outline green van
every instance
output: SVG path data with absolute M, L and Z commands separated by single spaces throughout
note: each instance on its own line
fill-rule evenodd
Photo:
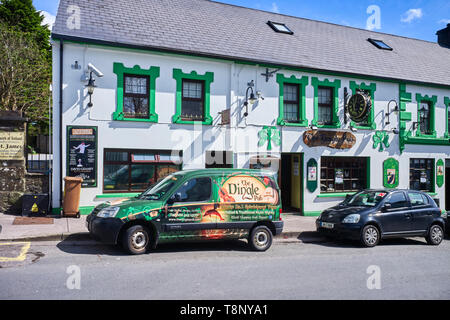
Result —
M 249 244 L 254 250 L 265 251 L 271 246 L 273 237 L 281 233 L 283 228 L 283 222 L 281 218 L 281 197 L 275 175 L 269 171 L 226 169 L 183 170 L 173 173 L 135 198 L 125 199 L 98 205 L 86 219 L 87 228 L 94 238 L 109 244 L 120 244 L 131 254 L 141 254 L 163 242 L 187 240 L 248 239 Z

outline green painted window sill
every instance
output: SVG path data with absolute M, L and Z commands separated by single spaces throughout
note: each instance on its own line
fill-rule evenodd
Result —
M 307 120 L 303 120 L 299 122 L 287 122 L 283 120 L 279 121 L 276 123 L 281 126 L 292 127 L 308 127 L 308 122 Z
M 354 192 L 350 192 L 348 193 L 326 193 L 320 194 L 316 197 L 319 198 L 337 198 L 346 197 L 348 195 L 352 195 L 356 193 Z
M 96 195 L 96 198 L 100 199 L 107 198 L 129 198 L 134 197 L 142 193 L 112 193 L 110 194 L 106 194 Z

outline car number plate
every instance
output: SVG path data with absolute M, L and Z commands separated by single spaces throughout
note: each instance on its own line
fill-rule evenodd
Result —
M 329 223 L 323 222 L 321 224 L 322 228 L 331 229 L 335 228 L 334 227 L 334 224 L 333 223 Z

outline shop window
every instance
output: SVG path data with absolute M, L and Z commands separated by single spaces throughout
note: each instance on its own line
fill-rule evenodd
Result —
M 221 151 L 207 151 L 205 155 L 206 156 L 205 167 L 208 168 L 233 168 L 233 152 Z
M 151 66 L 148 70 L 142 69 L 137 65 L 132 68 L 127 68 L 121 63 L 114 63 L 113 70 L 117 77 L 117 105 L 116 110 L 113 114 L 113 120 L 118 121 L 133 121 L 158 122 L 158 116 L 155 111 L 155 102 L 156 80 L 160 75 L 160 68 Z
M 181 157 L 172 157 L 170 152 L 137 151 L 111 150 L 105 149 L 104 158 L 104 167 L 103 190 L 106 193 L 123 192 L 136 192 L 143 191 L 172 173 L 181 170 Z
M 321 157 L 321 193 L 354 192 L 368 188 L 368 179 L 367 175 L 368 163 L 368 158 L 339 157 Z
M 199 75 L 195 70 L 190 73 L 184 73 L 179 69 L 173 69 L 173 78 L 177 81 L 176 92 L 176 112 L 172 119 L 172 123 L 183 124 L 191 124 L 200 123 L 204 125 L 212 125 L 213 119 L 210 113 L 210 96 L 211 84 L 214 80 L 214 72 L 207 72 L 203 75 Z
M 429 192 L 434 192 L 434 159 L 410 159 L 410 189 L 413 190 Z

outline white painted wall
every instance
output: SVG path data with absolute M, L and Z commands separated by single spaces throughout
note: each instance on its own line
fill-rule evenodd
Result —
M 275 76 L 267 82 L 261 74 L 266 71 L 265 67 L 258 67 L 217 60 L 134 50 L 91 46 L 65 42 L 64 49 L 63 137 L 58 135 L 59 105 L 59 42 L 54 42 L 53 47 L 54 63 L 53 68 L 54 144 L 53 207 L 59 207 L 59 143 L 63 145 L 63 172 L 66 172 L 66 125 L 81 125 L 98 126 L 98 188 L 83 188 L 80 206 L 91 206 L 103 200 L 95 199 L 103 191 L 103 149 L 108 148 L 183 150 L 183 168 L 205 168 L 205 151 L 210 150 L 235 152 L 235 167 L 247 167 L 249 158 L 259 152 L 267 153 L 266 145 L 258 148 L 258 132 L 265 126 L 277 126 L 279 89 Z M 320 156 L 371 157 L 371 172 L 370 179 L 372 188 L 383 188 L 382 162 L 391 156 L 400 161 L 400 188 L 409 188 L 409 158 L 428 158 L 441 159 L 450 158 L 450 146 L 425 146 L 407 145 L 404 153 L 400 156 L 398 136 L 390 133 L 390 147 L 382 153 L 373 148 L 373 131 L 360 130 L 356 133 L 357 143 L 351 150 L 335 150 L 323 147 L 309 148 L 303 144 L 303 134 L 308 128 L 277 127 L 281 130 L 282 146 L 273 145 L 272 154 L 279 156 L 281 152 L 292 153 L 304 153 L 304 173 L 309 159 L 317 159 L 320 174 Z M 143 70 L 153 66 L 160 66 L 160 76 L 156 81 L 156 112 L 159 116 L 159 124 L 111 120 L 116 107 L 116 93 L 117 79 L 113 71 L 113 62 L 122 62 L 128 69 L 138 64 Z M 214 119 L 214 125 L 201 127 L 173 124 L 171 119 L 175 112 L 175 102 L 176 82 L 171 75 L 174 68 L 181 68 L 185 74 L 194 70 L 201 74 L 214 71 L 214 81 L 211 86 L 211 115 Z M 315 77 L 341 80 L 339 115 L 343 124 L 343 97 L 344 87 L 349 88 L 349 81 L 376 83 L 375 102 L 375 118 L 378 130 L 391 130 L 398 127 L 398 115 L 391 115 L 391 126 L 384 125 L 388 102 L 392 99 L 398 101 L 399 88 L 397 83 L 365 80 L 281 70 L 287 78 L 294 74 L 298 79 L 302 76 Z M 408 85 L 406 90 L 412 94 L 413 102 L 407 105 L 407 111 L 412 112 L 412 122 L 417 118 L 416 92 L 439 96 L 436 108 L 436 128 L 438 136 L 443 136 L 445 131 L 445 115 L 444 96 L 450 97 L 450 90 Z M 104 73 L 104 77 L 95 79 L 97 87 L 92 98 L 94 106 L 90 111 L 87 107 L 88 99 L 85 83 L 81 80 L 88 63 L 92 63 Z M 318 198 L 319 188 L 313 193 L 304 191 L 305 211 L 319 211 L 338 203 L 342 198 Z M 262 92 L 264 99 L 249 108 L 249 118 L 243 118 L 246 83 L 255 80 L 255 89 Z M 306 117 L 310 122 L 313 118 L 313 87 L 309 84 L 306 88 Z M 219 112 L 231 108 L 232 119 L 231 126 L 221 128 Z M 435 187 L 438 197 L 444 199 L 444 188 Z M 82 70 L 75 70 L 70 67 L 77 61 L 82 65 Z M 342 130 L 348 130 L 348 126 L 342 125 Z M 444 207 L 443 199 L 440 207 Z

